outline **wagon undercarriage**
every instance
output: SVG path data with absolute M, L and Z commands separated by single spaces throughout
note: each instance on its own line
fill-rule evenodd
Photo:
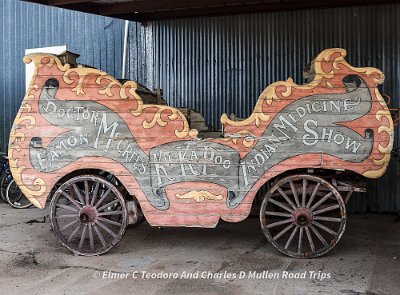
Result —
M 365 183 L 345 180 L 340 176 L 341 181 L 334 177 L 309 170 L 310 173 L 293 174 L 274 180 L 264 197 L 260 209 L 260 219 L 262 231 L 272 245 L 280 251 L 287 255 L 298 258 L 311 258 L 323 255 L 331 250 L 337 244 L 344 232 L 346 223 L 346 210 L 345 205 L 353 192 L 366 192 Z M 99 255 L 108 251 L 121 240 L 128 225 L 138 225 L 145 219 L 136 199 L 128 195 L 122 184 L 112 175 L 101 171 L 102 175 L 90 174 L 76 176 L 61 184 L 52 197 L 51 206 L 51 224 L 54 232 L 61 243 L 76 254 L 87 256 Z

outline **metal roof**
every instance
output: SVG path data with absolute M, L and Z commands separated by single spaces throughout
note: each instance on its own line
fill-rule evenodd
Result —
M 144 22 L 154 20 L 180 18 L 186 17 L 209 16 L 227 15 L 247 13 L 280 11 L 313 8 L 321 8 L 373 4 L 398 3 L 398 0 L 326 0 L 322 1 L 318 0 L 162 0 L 164 1 L 156 0 L 21 0 L 21 1 L 37 3 L 57 7 L 128 20 Z

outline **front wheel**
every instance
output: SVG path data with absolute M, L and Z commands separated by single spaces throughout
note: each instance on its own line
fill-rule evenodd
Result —
M 281 252 L 289 256 L 297 258 L 311 258 L 323 255 L 330 251 L 337 244 L 344 232 L 346 223 L 346 210 L 345 205 L 339 192 L 333 185 L 321 178 L 313 175 L 294 175 L 283 178 L 270 188 L 263 200 L 260 211 L 260 221 L 263 232 L 270 243 Z
M 51 203 L 50 221 L 54 233 L 59 241 L 68 249 L 77 254 L 87 256 L 99 255 L 107 252 L 121 240 L 125 232 L 128 222 L 128 213 L 125 200 L 120 192 L 115 185 L 108 180 L 100 176 L 94 175 L 83 175 L 74 177 L 64 183 L 58 188 L 53 197 Z

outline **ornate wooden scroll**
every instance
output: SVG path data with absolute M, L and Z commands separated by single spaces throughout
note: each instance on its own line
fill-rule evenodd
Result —
M 220 218 L 229 221 L 240 221 L 248 216 L 255 193 L 268 180 L 288 170 L 302 168 L 340 169 L 353 171 L 370 178 L 376 178 L 384 173 L 388 164 L 393 141 L 393 123 L 388 109 L 377 88 L 384 80 L 384 73 L 374 68 L 354 68 L 345 61 L 346 50 L 335 48 L 321 52 L 312 64 L 313 80 L 306 85 L 297 85 L 291 79 L 271 84 L 262 93 L 251 116 L 243 121 L 232 121 L 224 114 L 221 119 L 226 131 L 226 137 L 217 139 L 198 139 L 196 130 L 191 130 L 185 116 L 177 109 L 162 105 L 145 104 L 136 92 L 137 84 L 130 81 L 122 84 L 102 71 L 89 68 L 70 68 L 69 64 L 63 65 L 56 56 L 42 54 L 25 56 L 24 63 L 35 63 L 35 73 L 15 121 L 10 136 L 9 156 L 13 174 L 25 195 L 38 207 L 44 207 L 49 193 L 56 183 L 65 175 L 78 169 L 102 169 L 116 175 L 130 193 L 137 197 L 149 223 L 153 225 L 191 226 L 214 227 Z

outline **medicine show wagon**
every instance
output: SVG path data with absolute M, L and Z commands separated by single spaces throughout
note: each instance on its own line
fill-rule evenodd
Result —
M 376 68 L 354 68 L 345 61 L 346 50 L 337 48 L 323 50 L 310 65 L 309 83 L 297 86 L 291 79 L 271 84 L 262 92 L 251 115 L 242 121 L 222 114 L 223 133 L 218 137 L 203 138 L 192 125 L 189 113 L 146 98 L 139 83 L 131 81 L 122 82 L 97 69 L 68 64 L 56 56 L 44 54 L 27 55 L 24 59 L 24 63 L 35 63 L 35 72 L 11 131 L 9 149 L 9 157 L 13 176 L 23 192 L 36 207 L 44 208 L 47 200 L 51 199 L 50 221 L 55 235 L 62 244 L 73 252 L 83 255 L 97 255 L 107 252 L 121 240 L 128 224 L 137 224 L 145 219 L 151 226 L 215 227 L 219 221 L 238 222 L 249 216 L 255 197 L 260 190 L 267 190 L 260 207 L 260 220 L 263 233 L 271 244 L 286 255 L 299 258 L 320 256 L 332 249 L 342 236 L 346 223 L 346 203 L 352 192 L 366 190 L 355 183 L 357 179 L 381 177 L 387 167 L 393 142 L 393 122 L 386 104 L 377 88 L 384 80 L 384 74 Z

